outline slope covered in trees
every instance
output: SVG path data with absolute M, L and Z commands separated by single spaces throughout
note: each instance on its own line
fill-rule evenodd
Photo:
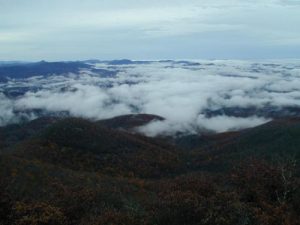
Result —
M 139 119 L 128 117 L 109 121 L 100 121 L 96 122 L 75 118 L 60 119 L 54 118 L 43 118 L 23 124 L 4 127 L 0 129 L 1 144 L 0 165 L 0 224 L 36 225 L 57 224 L 71 225 L 75 224 L 94 225 L 107 224 L 138 225 L 193 224 L 226 225 L 243 224 L 290 225 L 299 224 L 300 196 L 299 187 L 299 150 L 300 120 L 295 118 L 277 120 L 262 126 L 238 132 L 204 136 L 190 149 L 184 149 L 175 145 L 176 141 L 168 139 L 164 141 L 160 138 L 150 138 L 120 130 L 115 121 L 123 121 L 122 127 L 131 128 L 130 123 L 140 123 Z M 145 119 L 151 121 L 152 116 Z

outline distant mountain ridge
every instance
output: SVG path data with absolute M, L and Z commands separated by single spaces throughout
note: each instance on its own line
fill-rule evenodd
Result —
M 142 61 L 125 59 L 117 60 L 105 60 L 103 61 L 95 59 L 79 61 L 67 61 L 49 62 L 45 61 L 35 62 L 9 61 L 4 61 L 0 62 L 0 82 L 6 81 L 6 78 L 18 79 L 22 79 L 31 77 L 36 76 L 47 76 L 55 74 L 57 75 L 61 74 L 72 73 L 78 73 L 82 69 L 90 69 L 94 72 L 99 72 L 104 74 L 107 76 L 115 75 L 117 71 L 111 71 L 103 69 L 95 69 L 92 64 L 100 63 L 104 63 L 111 66 L 130 65 L 149 64 L 155 62 L 155 61 Z M 181 61 L 167 60 L 165 61 L 157 61 L 158 62 L 171 62 L 177 64 L 187 65 L 192 66 L 201 64 L 187 61 Z
M 23 64 L 14 64 L 4 65 L 0 66 L 0 77 L 2 77 L 2 79 L 7 77 L 17 79 L 23 78 L 27 78 L 33 76 L 39 76 L 43 75 L 45 76 L 53 74 L 74 73 L 78 73 L 80 68 L 90 68 L 90 66 L 84 63 L 80 62 L 50 62 L 40 61 L 42 62 Z
M 107 76 L 108 77 L 116 75 L 119 71 L 113 71 L 99 68 L 95 69 L 94 66 L 84 62 L 85 61 L 63 62 L 51 62 L 42 61 L 34 63 L 14 63 L 10 64 L 10 63 L 2 65 L 0 63 L 0 81 L 4 82 L 8 79 L 24 79 L 36 76 L 43 76 L 45 77 L 53 75 L 63 75 L 71 73 L 77 74 L 83 69 L 88 69 L 92 72 L 99 73 L 103 76 Z

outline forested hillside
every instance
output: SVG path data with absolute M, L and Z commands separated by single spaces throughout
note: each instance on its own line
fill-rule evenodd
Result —
M 1 144 L 0 169 L 1 182 L 0 201 L 0 224 L 37 225 L 59 224 L 68 225 L 78 224 L 87 225 L 109 224 L 148 225 L 216 224 L 220 225 L 247 224 L 281 224 L 291 225 L 299 224 L 300 194 L 299 187 L 299 150 L 300 120 L 296 118 L 280 119 L 258 127 L 238 132 L 202 136 L 200 141 L 191 148 L 176 145 L 177 141 L 163 138 L 150 138 L 129 132 L 131 123 L 143 124 L 142 117 L 147 123 L 153 117 L 144 115 L 135 119 L 131 117 L 117 118 L 116 121 L 122 121 L 122 126 L 115 126 L 115 120 L 93 122 L 77 118 L 42 118 L 23 124 L 6 126 L 0 129 Z

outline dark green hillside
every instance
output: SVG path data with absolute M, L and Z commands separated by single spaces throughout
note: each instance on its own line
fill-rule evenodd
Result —
M 299 161 L 300 157 L 300 118 L 287 118 L 285 119 L 281 119 L 275 120 L 263 125 L 236 133 L 227 135 L 228 137 L 224 139 L 225 134 L 223 135 L 215 135 L 215 137 L 210 137 L 209 140 L 215 139 L 215 141 L 204 147 L 200 150 L 194 150 L 193 153 L 197 155 L 199 153 L 198 157 L 196 157 L 202 164 L 201 160 L 208 162 L 208 165 L 213 165 L 217 168 L 224 170 L 224 164 L 226 168 L 231 167 L 240 161 L 250 158 L 257 158 L 269 160 L 275 163 L 284 160 L 294 160 Z
M 151 139 L 114 130 L 110 130 L 95 123 L 81 119 L 72 118 L 62 120 L 48 127 L 40 134 L 19 144 L 12 150 L 16 156 L 28 159 L 34 159 L 71 169 L 107 173 L 112 175 L 121 174 L 125 176 L 154 177 L 159 177 L 163 175 L 171 175 L 177 172 L 184 170 L 180 157 L 180 152 L 170 145 L 165 145 L 161 146 L 155 141 Z
M 109 128 L 117 129 L 130 130 L 137 127 L 145 125 L 150 122 L 155 121 L 161 121 L 165 119 L 159 116 L 148 114 L 129 114 L 131 115 L 126 115 L 115 117 L 110 119 L 102 120 L 98 121 L 98 124 L 102 125 Z
M 283 119 L 274 121 L 253 129 L 242 133 L 239 139 L 233 144 L 225 148 L 230 149 L 231 147 L 232 151 L 239 149 L 242 153 L 247 155 L 252 153 L 261 156 L 271 157 L 276 154 L 281 155 L 286 155 L 295 156 L 295 158 L 300 158 L 300 119 Z
M 42 117 L 26 123 L 17 124 L 9 125 L 5 127 L 0 127 L 0 150 L 6 147 L 8 147 L 33 136 L 38 134 L 47 127 L 56 122 L 60 119 L 59 118 L 51 117 Z
M 193 150 L 182 150 L 174 145 L 163 142 L 161 138 L 149 138 L 119 130 L 112 127 L 120 118 L 110 120 L 106 128 L 101 121 L 95 122 L 77 118 L 60 119 L 50 118 L 42 118 L 25 124 L 3 127 L 0 130 L 2 144 L 0 156 L 0 225 L 172 225 L 298 225 L 300 220 L 300 187 L 299 172 L 296 159 L 299 159 L 300 119 L 277 120 L 258 127 L 239 132 L 201 136 L 201 141 L 196 138 L 182 140 L 181 146 L 200 146 Z M 127 128 L 131 123 L 136 124 L 152 118 L 147 116 L 129 117 L 121 118 Z

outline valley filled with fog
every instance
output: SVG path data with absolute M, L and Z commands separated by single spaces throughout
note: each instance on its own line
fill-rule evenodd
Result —
M 61 71 L 34 71 L 37 65 L 42 68 L 51 66 L 51 63 L 43 62 L 29 64 L 30 70 L 26 71 L 22 69 L 22 73 L 15 77 L 15 67 L 28 65 L 26 64 L 10 64 L 0 66 L 0 126 L 33 119 L 43 116 L 53 115 L 82 117 L 94 120 L 106 119 L 122 115 L 144 113 L 158 115 L 166 120 L 154 121 L 137 129 L 146 135 L 153 136 L 164 134 L 171 135 L 177 133 L 223 132 L 253 127 L 267 122 L 274 118 L 300 115 L 300 61 L 295 60 L 259 61 L 208 60 L 188 61 L 174 61 L 170 60 L 156 61 L 135 61 L 125 60 L 105 61 L 91 60 L 77 63 L 78 71 L 65 69 Z

